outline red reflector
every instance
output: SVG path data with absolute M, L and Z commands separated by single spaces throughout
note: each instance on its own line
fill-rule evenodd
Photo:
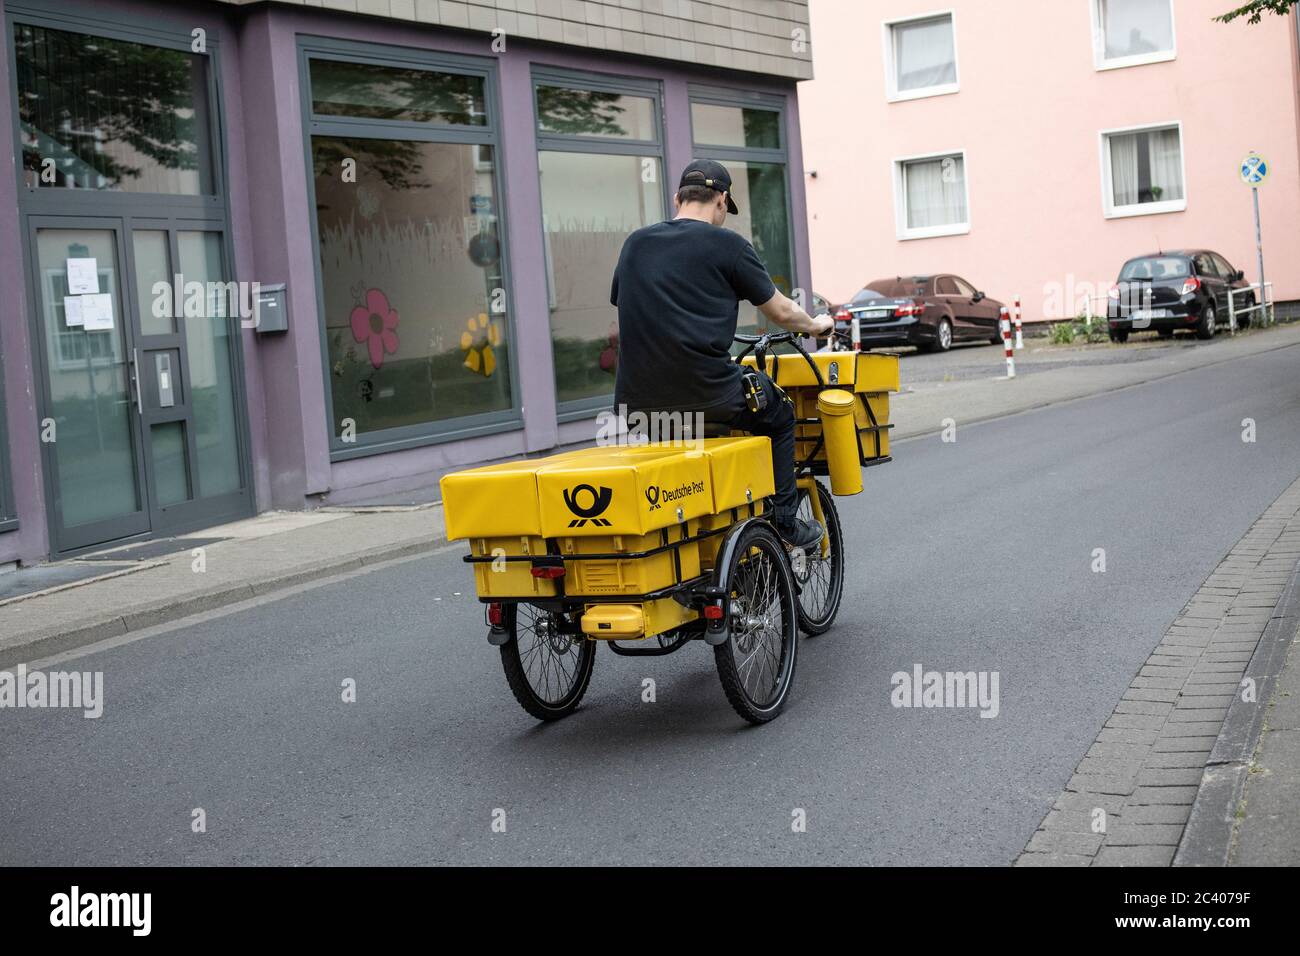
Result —
M 565 568 L 562 566 L 546 566 L 544 567 L 531 567 L 531 573 L 535 578 L 551 580 L 560 578 L 565 575 Z
M 501 603 L 490 603 L 487 607 L 487 619 L 490 626 L 495 627 L 501 627 L 503 620 L 503 608 Z
M 723 608 L 718 605 L 706 605 L 703 609 L 703 615 L 706 620 L 718 620 L 723 618 L 724 614 Z

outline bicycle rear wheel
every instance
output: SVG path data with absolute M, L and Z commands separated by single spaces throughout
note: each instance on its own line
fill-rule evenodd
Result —
M 767 525 L 757 523 L 746 529 L 733 554 L 731 566 L 728 570 L 730 634 L 726 642 L 714 648 L 719 676 L 729 702 L 740 716 L 754 725 L 772 721 L 784 708 L 792 686 L 798 646 L 797 614 L 793 580 L 785 547 Z

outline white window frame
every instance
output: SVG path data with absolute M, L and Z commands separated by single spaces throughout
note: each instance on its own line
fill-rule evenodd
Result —
M 1106 219 L 1114 219 L 1182 212 L 1187 209 L 1188 195 L 1188 181 L 1186 171 L 1187 150 L 1182 121 L 1169 121 L 1119 128 L 1102 130 L 1099 134 L 1099 141 L 1102 181 L 1103 212 Z M 1180 143 L 1180 172 L 1183 188 L 1182 199 L 1118 206 L 1114 204 L 1113 168 L 1111 154 L 1110 137 L 1117 135 L 1158 131 L 1167 129 L 1177 129 Z
M 1173 0 L 1168 0 L 1170 6 L 1171 46 L 1169 50 L 1146 54 L 1108 59 L 1105 54 L 1105 38 L 1102 21 L 1102 0 L 1088 0 L 1091 11 L 1095 70 L 1100 71 L 1120 69 L 1175 60 L 1177 56 L 1177 37 L 1176 16 Z
M 892 162 L 895 200 L 896 237 L 903 241 L 970 234 L 972 217 L 969 184 L 969 160 L 965 147 L 961 148 L 895 158 Z M 907 164 L 920 161 L 950 158 L 961 157 L 963 170 L 963 185 L 966 213 L 966 222 L 936 226 L 912 228 L 908 226 L 905 168 Z
M 882 37 L 887 97 L 888 102 L 897 102 L 958 93 L 960 89 L 960 71 L 958 49 L 957 16 L 954 8 L 882 21 Z M 897 82 L 897 67 L 895 59 L 894 27 L 921 21 L 936 19 L 942 17 L 949 17 L 953 40 L 955 81 L 952 83 L 899 92 Z

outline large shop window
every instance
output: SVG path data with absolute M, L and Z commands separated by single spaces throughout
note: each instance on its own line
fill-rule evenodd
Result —
M 1103 159 L 1105 211 L 1108 217 L 1121 217 L 1182 211 L 1186 209 L 1181 132 L 1179 125 L 1169 127 L 1103 132 Z
M 551 329 L 557 393 L 561 418 L 578 417 L 609 406 L 618 362 L 617 312 L 610 304 L 610 284 L 623 243 L 631 232 L 665 218 L 665 195 L 658 84 L 629 85 L 565 74 L 537 73 L 534 77 L 538 128 L 539 162 Z
M 15 22 L 14 47 L 19 90 L 18 107 L 24 183 L 30 187 L 54 187 L 189 196 L 214 194 L 214 165 L 208 135 L 210 123 L 207 99 L 207 58 L 186 52 Z
M 509 315 L 497 178 L 497 131 L 490 71 L 463 61 L 430 64 L 359 62 L 307 51 L 312 117 L 311 149 L 332 444 L 337 459 L 512 426 L 518 419 L 513 396 Z
M 692 89 L 691 115 L 695 156 L 713 158 L 723 163 L 732 175 L 734 196 L 740 215 L 729 216 L 726 225 L 750 240 L 777 287 L 785 294 L 794 295 L 797 284 L 793 251 L 793 238 L 784 125 L 784 101 L 777 97 L 763 97 L 717 90 Z M 760 317 L 752 304 L 741 302 L 739 328 L 749 330 L 759 327 Z M 811 306 L 811 293 L 803 297 L 804 307 Z

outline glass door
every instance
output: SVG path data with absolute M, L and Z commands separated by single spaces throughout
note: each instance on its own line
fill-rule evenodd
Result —
M 252 306 L 237 284 L 224 282 L 222 232 L 168 219 L 82 219 L 72 228 L 64 218 L 42 217 L 31 221 L 45 386 L 45 428 L 54 550 L 63 553 L 149 532 L 174 533 L 246 515 L 252 509 L 243 464 L 238 411 L 237 355 L 239 319 Z
M 130 322 L 124 322 L 121 233 L 115 220 L 81 220 L 75 228 L 63 227 L 58 220 L 33 219 L 30 233 L 35 299 L 41 337 L 37 351 L 43 355 L 45 398 L 41 437 L 45 449 L 55 551 L 66 551 L 149 531 L 150 521 L 139 413 L 139 394 L 133 378 L 134 340 Z

